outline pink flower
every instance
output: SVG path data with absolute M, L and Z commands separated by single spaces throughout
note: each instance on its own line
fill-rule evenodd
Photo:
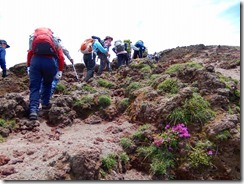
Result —
M 165 129 L 169 129 L 170 127 L 170 125 L 168 123 L 165 127 Z
M 161 138 L 159 139 L 154 140 L 153 144 L 154 142 L 154 146 L 155 144 L 157 147 L 161 147 L 159 146 L 163 143 L 163 139 Z
M 213 155 L 213 154 L 212 150 L 209 150 L 208 153 L 208 155 Z

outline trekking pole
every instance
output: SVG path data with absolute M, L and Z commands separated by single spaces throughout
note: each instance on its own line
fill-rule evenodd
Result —
M 75 68 L 74 63 L 72 63 L 73 68 L 78 82 L 80 82 L 79 77 L 78 79 L 78 75 Z

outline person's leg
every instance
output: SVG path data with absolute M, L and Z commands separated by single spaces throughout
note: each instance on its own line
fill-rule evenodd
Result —
M 136 59 L 138 55 L 138 52 L 140 51 L 134 51 L 132 59 Z
M 128 53 L 128 63 L 132 62 L 131 61 L 131 53 Z
M 42 101 L 42 105 L 45 106 L 49 106 L 49 102 L 51 97 L 51 93 L 52 83 L 57 72 L 57 67 L 55 63 L 55 59 L 50 58 L 46 58 L 42 60 L 41 65 L 41 71 L 43 75 L 43 86 Z
M 122 64 L 122 54 L 118 54 L 120 55 L 117 55 L 117 67 L 119 68 Z
M 100 75 L 102 74 L 106 63 L 107 57 L 105 54 L 101 54 L 99 55 L 100 63 L 99 69 L 97 74 Z
M 140 59 L 141 57 L 142 59 L 143 54 L 142 50 L 140 49 L 138 53 Z
M 127 62 L 127 60 L 128 56 L 127 58 L 127 53 L 123 53 L 125 54 L 122 54 L 122 65 L 127 65 L 128 60 Z
M 125 63 L 127 67 L 129 64 L 129 54 L 127 52 L 124 57 L 125 57 Z
M 111 72 L 112 70 L 111 64 L 109 59 L 107 57 L 107 63 L 108 71 Z
M 54 93 L 54 89 L 55 90 L 57 85 L 59 81 L 59 79 L 54 78 L 53 82 L 52 80 L 51 93 L 51 97 Z
M 32 113 L 36 113 L 36 115 L 37 115 L 39 108 L 40 90 L 41 83 L 42 79 L 42 77 L 40 69 L 41 58 L 37 57 L 33 57 L 31 60 L 30 69 L 29 77 L 30 79 L 30 83 L 29 87 L 30 93 L 29 99 L 30 103 L 29 104 L 29 108 L 30 114 Z
M 49 98 L 51 98 L 54 92 L 59 81 L 59 79 L 54 78 L 52 83 L 51 92 L 51 97 Z M 55 64 L 58 69 L 58 61 L 56 58 L 55 63 Z M 67 65 L 66 66 L 67 68 Z
M 84 79 L 86 82 L 91 78 L 94 76 L 95 64 L 96 66 L 95 57 L 97 55 L 93 54 L 93 58 L 91 54 L 85 54 L 83 58 L 87 69 L 87 73 L 85 79 Z

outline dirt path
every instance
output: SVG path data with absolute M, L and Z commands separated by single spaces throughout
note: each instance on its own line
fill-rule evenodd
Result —
M 110 122 L 105 122 L 92 125 L 81 122 L 72 125 L 72 126 L 61 129 L 54 129 L 50 127 L 44 122 L 40 122 L 40 132 L 29 132 L 25 135 L 19 134 L 12 134 L 5 143 L 1 143 L 0 153 L 8 156 L 11 159 L 6 167 L 13 167 L 16 172 L 1 179 L 8 180 L 44 180 L 47 176 L 47 171 L 51 169 L 50 164 L 55 160 L 59 159 L 66 152 L 72 151 L 80 147 L 93 148 L 100 149 L 103 157 L 109 153 L 116 153 L 122 151 L 122 149 L 119 145 L 119 138 L 124 136 L 125 134 L 135 132 L 135 127 L 127 121 L 119 122 L 114 121 Z M 131 171 L 125 174 L 124 178 L 128 180 L 142 180 L 148 177 L 137 171 Z

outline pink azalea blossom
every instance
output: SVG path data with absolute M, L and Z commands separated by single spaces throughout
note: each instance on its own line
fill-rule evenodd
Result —
M 213 154 L 212 150 L 209 150 L 208 153 L 208 155 L 213 155 Z

